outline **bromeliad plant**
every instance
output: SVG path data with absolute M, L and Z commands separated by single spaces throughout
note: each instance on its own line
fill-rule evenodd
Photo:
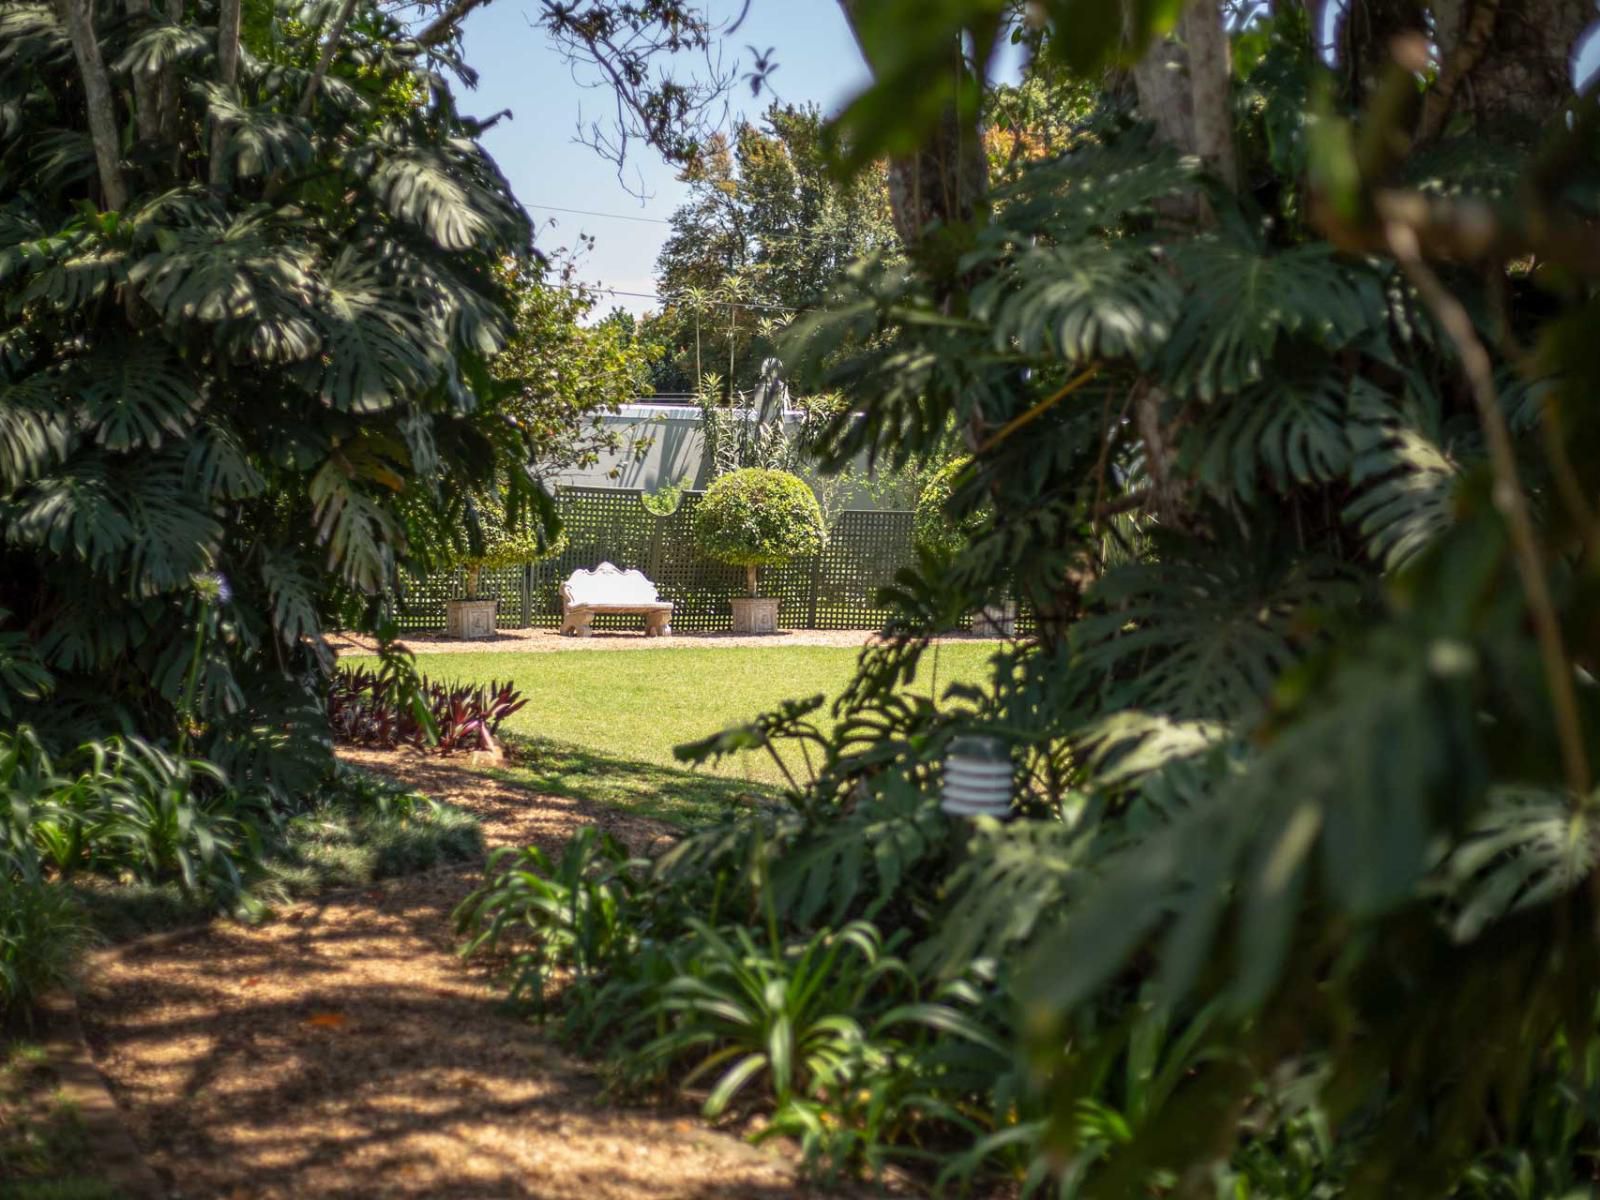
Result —
M 405 745 L 430 748 L 441 754 L 497 749 L 496 735 L 504 722 L 528 703 L 511 682 L 452 686 L 420 677 L 414 681 L 386 671 L 347 666 L 337 670 L 329 689 L 327 717 L 334 741 L 383 748 Z

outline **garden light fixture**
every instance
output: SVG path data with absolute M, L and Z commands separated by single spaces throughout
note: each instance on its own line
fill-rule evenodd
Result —
M 944 787 L 940 809 L 947 814 L 962 816 L 988 815 L 1003 819 L 1010 813 L 1013 778 L 1013 766 L 1008 745 L 997 737 L 969 735 L 953 738 L 947 753 L 944 765 Z

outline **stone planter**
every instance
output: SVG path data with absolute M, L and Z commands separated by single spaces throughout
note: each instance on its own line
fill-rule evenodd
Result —
M 496 633 L 495 622 L 497 599 L 451 599 L 446 602 L 446 636 L 453 639 L 472 640 L 493 639 Z
M 1016 605 L 1013 601 L 998 605 L 990 605 L 980 610 L 973 616 L 972 631 L 979 636 L 988 637 L 1011 637 L 1015 635 L 1016 615 Z
M 774 634 L 778 632 L 779 598 L 739 597 L 731 600 L 733 617 L 732 631 L 736 634 L 753 635 Z

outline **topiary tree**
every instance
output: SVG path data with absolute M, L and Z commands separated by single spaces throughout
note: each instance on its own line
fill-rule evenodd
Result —
M 989 508 L 986 504 L 958 518 L 951 517 L 948 507 L 958 479 L 971 463 L 970 457 L 963 456 L 950 461 L 930 478 L 919 495 L 915 508 L 913 539 L 917 548 L 925 554 L 946 561 L 954 557 L 983 526 L 989 518 Z
M 757 571 L 760 566 L 777 565 L 820 550 L 826 538 L 821 509 L 811 489 L 799 477 L 784 471 L 750 468 L 723 475 L 709 487 L 695 515 L 696 536 L 706 553 L 720 561 L 746 568 L 749 596 L 757 596 Z

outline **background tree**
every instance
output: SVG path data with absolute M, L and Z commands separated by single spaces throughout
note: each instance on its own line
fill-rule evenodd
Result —
M 0 17 L 0 104 L 9 126 L 0 155 L 0 297 L 6 316 L 0 365 L 0 599 L 11 656 L 31 672 L 30 716 L 57 746 L 120 730 L 168 743 L 184 736 L 226 769 L 230 786 L 290 805 L 330 762 L 321 705 L 326 620 L 377 629 L 403 565 L 426 560 L 447 542 L 449 498 L 503 471 L 511 517 L 522 522 L 539 494 L 489 365 L 511 332 L 500 262 L 529 254 L 529 225 L 450 93 L 440 61 L 374 4 L 265 6 L 241 23 L 238 0 L 174 10 L 106 3 L 11 4 Z
M 660 391 L 695 392 L 705 371 L 718 371 L 728 388 L 747 390 L 759 379 L 762 361 L 773 353 L 773 340 L 763 329 L 764 320 L 784 320 L 821 303 L 833 279 L 854 259 L 892 244 L 882 172 L 872 168 L 842 183 L 830 172 L 819 109 L 772 104 L 758 123 L 741 123 L 730 135 L 712 134 L 683 174 L 691 196 L 671 217 L 673 229 L 657 261 L 657 290 L 669 299 L 660 312 L 644 319 L 648 339 L 668 347 L 656 374 Z

